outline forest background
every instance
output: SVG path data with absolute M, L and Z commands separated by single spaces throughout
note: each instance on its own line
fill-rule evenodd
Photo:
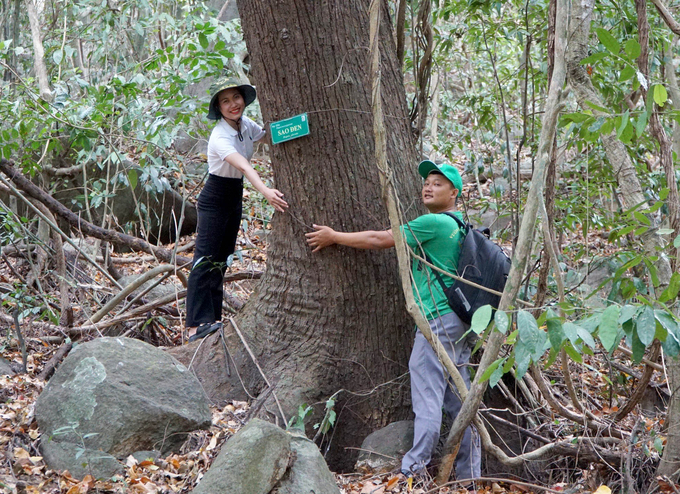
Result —
M 471 326 L 485 346 L 466 405 L 444 450 L 454 447 L 456 432 L 473 420 L 494 423 L 487 410 L 474 418 L 488 384 L 508 399 L 515 429 L 536 442 L 496 449 L 485 439 L 486 452 L 507 468 L 519 466 L 539 483 L 607 483 L 623 491 L 675 487 L 680 454 L 678 405 L 674 391 L 680 385 L 678 308 L 680 229 L 677 158 L 680 151 L 680 92 L 676 78 L 678 7 L 660 0 L 563 2 L 411 1 L 385 2 L 381 44 L 383 70 L 388 159 L 405 219 L 413 215 L 413 166 L 419 156 L 455 163 L 465 175 L 465 199 L 478 218 L 494 219 L 494 237 L 513 253 L 513 270 L 499 311 L 482 310 Z M 2 350 L 14 352 L 11 335 L 16 319 L 27 334 L 36 376 L 43 364 L 38 357 L 53 352 L 35 345 L 93 336 L 104 328 L 167 347 L 181 342 L 182 307 L 164 314 L 134 313 L 131 304 L 114 317 L 103 309 L 120 288 L 123 247 L 152 255 L 131 258 L 150 272 L 156 263 L 187 264 L 182 252 L 192 249 L 188 237 L 166 247 L 178 231 L 191 234 L 193 204 L 205 170 L 201 153 L 211 126 L 205 119 L 209 81 L 226 72 L 249 78 L 260 88 L 260 101 L 248 113 L 261 123 L 319 109 L 302 96 L 344 84 L 363 91 L 354 112 L 366 114 L 363 122 L 342 121 L 320 128 L 297 147 L 262 147 L 255 164 L 268 179 L 287 186 L 294 205 L 288 217 L 277 219 L 256 192 L 250 189 L 243 229 L 247 237 L 233 260 L 229 307 L 236 313 L 255 289 L 238 320 L 247 332 L 271 334 L 274 319 L 289 331 L 283 340 L 298 342 L 309 316 L 292 311 L 272 272 L 298 275 L 317 268 L 301 237 L 318 212 L 346 192 L 354 206 L 348 226 L 367 227 L 355 215 L 377 215 L 382 228 L 390 226 L 375 171 L 370 190 L 328 187 L 324 205 L 295 192 L 295 164 L 322 152 L 317 147 L 341 147 L 347 133 L 367 134 L 364 152 L 345 145 L 348 161 L 360 161 L 359 174 L 376 167 L 372 116 L 380 115 L 370 103 L 369 6 L 365 1 L 340 9 L 310 37 L 276 26 L 276 18 L 297 17 L 298 27 L 319 21 L 322 13 L 304 2 L 289 2 L 278 12 L 241 1 L 241 19 L 235 16 L 233 2 L 28 2 L 4 0 L 0 6 L 1 123 L 0 214 L 2 324 L 8 328 Z M 321 424 L 340 403 L 353 403 L 315 374 L 316 396 L 302 400 L 299 380 L 282 370 L 284 415 Z M 277 57 L 276 39 L 300 47 L 324 43 L 323 27 L 330 40 L 340 32 L 347 36 L 334 57 L 309 57 L 306 63 Z M 348 261 L 343 253 L 323 258 L 341 273 L 381 276 L 397 267 L 394 259 Z M 87 284 L 76 273 L 78 263 L 59 253 L 70 228 L 76 254 L 85 255 L 77 230 L 102 242 L 91 254 Z M 310 347 L 297 353 L 291 343 L 269 351 L 261 340 L 255 351 L 273 371 L 285 361 L 312 360 Z M 368 430 L 332 421 L 318 442 L 329 451 L 329 462 L 347 470 L 330 446 L 330 425 L 340 429 L 335 440 L 347 447 Z M 368 429 L 407 414 L 409 400 L 395 390 L 390 404 Z M 349 321 L 348 310 L 331 323 L 338 331 L 361 326 L 349 339 L 355 343 L 371 320 Z M 557 458 L 549 478 L 532 470 L 531 461 Z M 321 170 L 305 187 L 307 196 L 327 178 Z M 641 414 L 650 386 L 661 398 Z M 367 389 L 350 374 L 342 379 L 348 389 Z M 260 277 L 266 260 L 269 264 L 260 287 L 238 279 Z M 404 317 L 403 298 L 385 319 Z M 365 26 L 362 35 L 336 28 L 351 24 Z M 75 213 L 71 217 L 48 200 L 51 195 Z M 330 297 L 316 303 L 329 312 L 338 302 Z M 309 419 L 302 402 L 321 404 Z M 402 295 L 394 282 L 386 306 Z M 17 176 L 16 169 L 40 188 L 36 192 Z M 298 242 L 282 254 L 281 242 L 299 237 Z M 344 109 L 352 91 L 332 101 Z M 178 270 L 153 272 L 165 282 Z M 392 368 L 380 377 L 387 381 L 399 374 Z M 404 363 L 403 347 L 390 356 Z M 405 319 L 400 331 L 406 335 L 413 324 Z M 293 321 L 267 312 L 291 313 Z M 271 250 L 262 249 L 263 238 L 269 238 Z M 381 289 L 380 280 L 365 293 Z M 350 22 L 353 8 L 362 14 Z M 265 67 L 267 53 L 275 59 Z

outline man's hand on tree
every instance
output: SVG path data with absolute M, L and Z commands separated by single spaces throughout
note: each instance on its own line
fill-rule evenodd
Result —
M 334 237 L 336 233 L 333 229 L 327 226 L 319 225 L 313 225 L 316 231 L 305 234 L 308 243 L 313 249 L 313 253 L 336 243 Z

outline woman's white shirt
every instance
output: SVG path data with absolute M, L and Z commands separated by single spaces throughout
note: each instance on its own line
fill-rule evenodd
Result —
M 254 142 L 260 140 L 266 133 L 259 125 L 247 117 L 243 116 L 240 123 L 242 140 L 238 138 L 238 131 L 234 129 L 222 118 L 218 122 L 211 134 L 208 145 L 208 161 L 209 173 L 215 175 L 228 178 L 235 178 L 239 179 L 244 176 L 240 171 L 226 162 L 225 158 L 231 154 L 237 153 L 244 157 L 249 161 L 252 158 Z

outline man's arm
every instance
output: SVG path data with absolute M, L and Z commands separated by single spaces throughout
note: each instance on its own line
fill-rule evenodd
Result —
M 385 249 L 393 247 L 395 244 L 391 229 L 383 231 L 338 232 L 327 226 L 319 225 L 313 225 L 316 231 L 306 234 L 308 244 L 313 248 L 313 252 L 317 252 L 324 248 L 334 244 L 342 245 L 360 249 Z

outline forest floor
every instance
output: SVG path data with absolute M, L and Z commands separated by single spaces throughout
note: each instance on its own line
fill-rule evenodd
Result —
M 40 324 L 25 323 L 23 331 L 27 344 L 27 372 L 0 377 L 0 491 L 4 493 L 178 493 L 190 493 L 205 473 L 224 442 L 242 426 L 248 403 L 236 402 L 212 408 L 213 420 L 211 430 L 192 433 L 179 454 L 173 454 L 155 461 L 138 462 L 131 457 L 127 461 L 124 477 L 98 482 L 90 477 L 81 480 L 72 478 L 68 473 L 49 470 L 41 458 L 38 447 L 41 435 L 34 417 L 34 403 L 47 382 L 38 377 L 48 361 L 66 340 L 67 335 L 47 334 Z M 639 408 L 620 426 L 627 431 L 637 429 L 638 434 L 621 453 L 621 464 L 604 466 L 600 463 L 580 464 L 576 459 L 562 458 L 541 464 L 543 469 L 554 471 L 550 484 L 536 480 L 539 476 L 510 477 L 516 480 L 487 480 L 475 486 L 479 493 L 580 492 L 606 494 L 607 488 L 600 485 L 619 481 L 625 474 L 625 464 L 634 466 L 637 477 L 653 483 L 653 473 L 662 443 L 663 409 L 655 413 L 653 402 L 643 414 Z M 599 353 L 587 358 L 574 377 L 596 416 L 604 416 L 616 412 L 630 393 L 629 387 L 642 372 L 642 367 L 635 366 L 623 355 L 609 356 Z M 247 188 L 244 211 L 250 219 L 244 223 L 231 270 L 263 270 L 266 263 L 266 237 L 269 227 L 263 220 L 268 213 L 262 198 Z M 393 473 L 374 475 L 350 473 L 336 476 L 342 494 L 427 493 L 463 493 L 468 491 L 457 484 L 438 487 L 430 480 L 409 481 Z M 182 319 L 173 308 L 152 318 L 126 324 L 114 332 L 141 339 L 157 346 L 169 346 L 183 344 Z M 86 322 L 82 314 L 101 304 L 111 293 L 110 286 L 104 277 L 90 266 L 80 261 L 81 286 L 74 289 L 76 324 Z M 19 256 L 0 264 L 0 285 L 6 287 L 4 298 L 28 276 L 31 266 Z M 0 356 L 9 361 L 17 368 L 21 366 L 22 356 L 10 322 L 0 319 Z M 142 273 L 156 264 L 146 256 L 132 254 L 114 254 L 114 265 L 126 275 Z M 236 281 L 228 284 L 227 289 L 236 308 L 246 301 L 252 289 L 253 281 Z M 611 248 L 598 232 L 592 232 L 586 240 L 576 232 L 571 242 L 592 245 L 592 249 L 606 256 Z M 542 426 L 557 433 L 553 436 L 566 437 L 575 430 L 573 425 L 554 415 Z M 657 390 L 666 386 L 664 372 L 655 371 L 652 381 Z M 545 372 L 555 389 L 563 389 L 559 372 Z M 24 300 L 37 300 L 44 295 L 32 287 L 26 291 Z M 660 479 L 655 485 L 663 492 L 679 492 Z M 53 279 L 45 275 L 42 290 L 56 289 Z M 25 320 L 38 320 L 39 310 L 25 316 Z M 97 337 L 88 333 L 80 341 Z M 181 244 L 187 245 L 190 239 L 182 239 Z

